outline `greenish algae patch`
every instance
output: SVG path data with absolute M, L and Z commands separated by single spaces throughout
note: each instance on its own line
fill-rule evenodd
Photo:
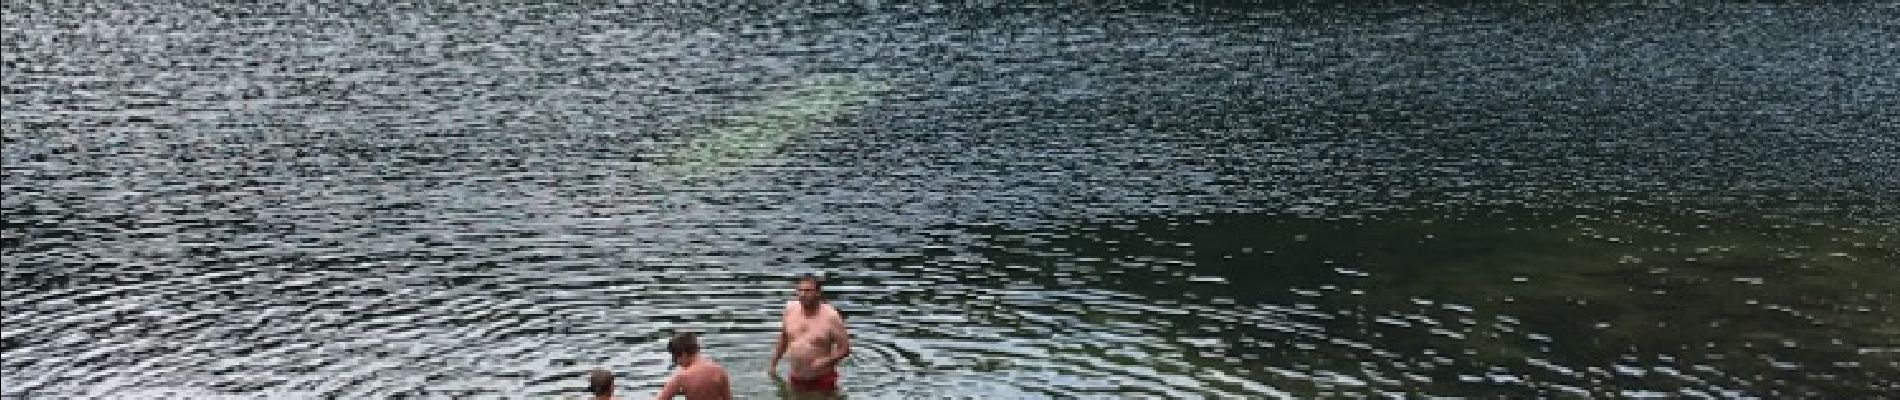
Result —
M 879 81 L 829 75 L 807 78 L 794 85 L 793 89 L 775 95 L 766 101 L 726 119 L 668 154 L 664 159 L 661 170 L 665 176 L 684 176 L 711 172 L 723 167 L 742 166 L 775 153 L 799 136 L 837 118 L 875 104 L 877 95 L 890 89 L 889 85 Z

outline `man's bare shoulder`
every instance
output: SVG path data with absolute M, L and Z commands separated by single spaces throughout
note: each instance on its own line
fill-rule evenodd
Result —
M 834 320 L 842 323 L 843 317 L 840 311 L 829 303 L 823 304 L 823 315 L 828 319 Z
M 786 303 L 784 307 L 781 308 L 782 319 L 789 319 L 796 315 L 798 305 L 795 301 Z
M 724 381 L 727 375 L 726 370 L 719 364 L 709 359 L 702 359 L 697 361 L 695 366 L 684 371 L 683 375 L 689 375 L 696 381 L 709 383 L 713 382 Z

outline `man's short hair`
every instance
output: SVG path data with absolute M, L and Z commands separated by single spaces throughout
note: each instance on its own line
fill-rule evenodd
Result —
M 822 278 L 815 275 L 809 274 L 804 274 L 798 279 L 797 283 L 811 282 L 815 289 L 822 289 L 823 282 Z
M 590 372 L 588 391 L 594 395 L 600 397 L 612 396 L 614 388 L 614 378 L 612 373 L 603 369 L 596 369 Z
M 693 355 L 698 353 L 699 349 L 699 345 L 695 334 L 688 332 L 678 332 L 672 337 L 667 346 L 669 353 L 676 357 L 684 355 Z

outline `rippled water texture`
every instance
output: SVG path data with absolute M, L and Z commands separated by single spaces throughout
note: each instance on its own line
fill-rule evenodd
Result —
M 581 397 L 588 368 L 617 370 L 623 397 L 650 396 L 666 372 L 661 340 L 674 329 L 697 330 L 745 399 L 779 394 L 763 372 L 779 309 L 799 273 L 821 271 L 856 337 L 843 382 L 851 398 L 1328 397 L 1351 395 L 1872 397 L 1900 392 L 1900 177 L 1899 8 L 1879 3 L 1672 7 L 1519 5 L 1479 2 L 1370 7 L 1243 6 L 1213 1 L 1109 8 L 1034 1 L 1007 6 L 811 5 L 794 2 L 465 6 L 21 1 L 4 12 L 4 326 L 0 328 L 4 398 Z

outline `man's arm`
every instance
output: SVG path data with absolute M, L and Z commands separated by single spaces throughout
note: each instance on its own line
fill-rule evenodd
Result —
M 780 330 L 769 361 L 768 374 L 776 376 L 778 372 L 778 365 L 781 358 L 787 347 L 787 333 L 782 322 Z
M 730 388 L 730 384 L 726 375 L 722 373 L 719 377 L 719 388 L 720 395 L 719 399 L 725 400 L 729 400 L 733 399 Z
M 655 398 L 655 400 L 669 400 L 679 394 L 680 389 L 676 383 L 677 375 L 669 378 L 659 393 Z
M 850 351 L 849 340 L 849 336 L 842 318 L 834 315 L 830 327 L 834 336 L 833 345 L 829 355 L 821 360 L 819 365 L 824 369 L 830 369 L 835 368 L 838 363 L 849 355 Z

